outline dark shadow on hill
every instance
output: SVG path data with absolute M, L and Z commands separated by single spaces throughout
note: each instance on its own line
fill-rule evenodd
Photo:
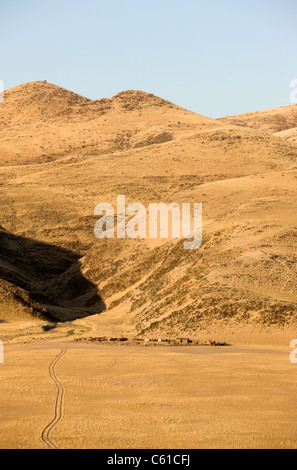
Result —
M 54 321 L 67 321 L 93 314 L 102 312 L 106 307 L 99 294 L 97 287 L 81 273 L 80 255 L 72 251 L 57 246 L 12 234 L 0 227 L 0 285 L 8 294 L 10 299 L 22 305 L 30 315 Z

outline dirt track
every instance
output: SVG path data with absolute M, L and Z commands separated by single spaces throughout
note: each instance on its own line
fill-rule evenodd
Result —
M 53 449 L 58 447 L 53 443 L 50 437 L 52 431 L 62 418 L 63 409 L 64 393 L 64 389 L 62 384 L 56 376 L 55 367 L 61 358 L 66 352 L 65 348 L 59 353 L 51 363 L 49 367 L 49 373 L 51 378 L 56 385 L 57 389 L 57 394 L 55 406 L 55 413 L 54 417 L 50 423 L 46 426 L 41 435 L 42 440 L 47 446 L 49 448 Z

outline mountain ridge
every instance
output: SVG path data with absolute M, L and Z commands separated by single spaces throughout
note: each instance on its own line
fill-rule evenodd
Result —
M 15 249 L 0 251 L 0 264 L 3 268 L 0 284 L 5 302 L 5 322 L 14 317 L 14 311 L 23 319 L 22 298 L 26 300 L 26 319 L 39 309 L 41 317 L 57 321 L 74 319 L 74 327 L 90 329 L 95 334 L 126 334 L 208 336 L 212 330 L 240 331 L 251 326 L 256 331 L 262 328 L 295 328 L 297 314 L 296 257 L 295 253 L 297 228 L 295 222 L 296 204 L 297 146 L 281 136 L 200 116 L 147 93 L 132 90 L 119 93 L 110 100 L 92 101 L 74 97 L 70 112 L 65 104 L 72 95 L 60 96 L 62 102 L 58 119 L 49 119 L 26 122 L 21 109 L 14 116 L 15 122 L 3 127 L 0 142 L 1 226 L 5 228 Z M 140 202 L 146 206 L 151 202 L 178 203 L 203 202 L 203 244 L 200 250 L 183 250 L 183 240 L 97 240 L 94 234 L 95 217 L 94 208 L 100 201 L 116 205 L 117 194 L 125 194 L 127 203 Z M 50 273 L 57 260 L 52 254 L 60 251 L 71 258 L 71 264 L 52 278 L 38 280 L 39 267 L 46 263 L 43 270 Z M 24 114 L 42 106 L 35 99 L 34 85 L 34 95 L 25 94 L 28 109 L 23 110 Z M 36 258 L 23 254 L 32 243 L 42 244 Z M 34 279 L 24 267 L 19 273 L 21 258 L 23 267 L 33 262 Z M 88 108 L 82 115 L 77 109 Z

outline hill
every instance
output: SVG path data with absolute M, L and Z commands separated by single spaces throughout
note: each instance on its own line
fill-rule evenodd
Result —
M 41 317 L 62 321 L 76 318 L 77 328 L 85 327 L 101 334 L 184 335 L 203 337 L 219 331 L 225 340 L 231 330 L 241 332 L 250 327 L 257 331 L 274 327 L 278 329 L 296 328 L 296 203 L 297 147 L 280 136 L 221 120 L 217 121 L 198 115 L 150 94 L 138 91 L 123 92 L 110 99 L 91 101 L 53 85 L 37 82 L 8 90 L 5 95 L 5 109 L 0 107 L 2 127 L 0 144 L 1 224 L 5 229 L 3 237 L 15 246 L 13 250 L 5 245 L 0 254 L 2 300 L 5 299 L 5 322 L 18 312 L 18 318 L 34 315 L 39 308 Z M 108 202 L 116 206 L 117 194 L 126 194 L 127 203 L 140 202 L 147 206 L 149 202 L 203 202 L 203 245 L 200 250 L 183 250 L 183 240 L 99 240 L 94 237 L 95 207 L 99 202 Z M 27 247 L 38 243 L 43 247 L 37 259 Z M 25 105 L 14 114 L 18 92 Z M 25 314 L 19 296 L 20 288 L 28 303 Z M 41 154 L 41 143 L 47 149 L 45 155 Z
M 293 142 L 297 142 L 297 104 L 290 105 L 278 108 L 265 110 L 237 115 L 220 118 L 218 120 L 220 123 L 231 124 L 238 126 L 247 127 L 255 129 L 282 137 Z
M 170 140 L 173 133 L 180 135 L 209 126 L 216 126 L 213 121 L 185 110 L 151 94 L 133 90 L 120 93 L 110 99 L 90 100 L 55 85 L 43 82 L 33 82 L 5 91 L 4 102 L 0 107 L 0 123 L 1 137 L 0 144 L 2 165 L 12 165 L 34 163 L 42 163 L 77 154 L 83 156 L 104 154 L 136 147 L 140 147 Z

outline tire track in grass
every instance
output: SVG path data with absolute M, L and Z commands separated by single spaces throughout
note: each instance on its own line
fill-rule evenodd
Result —
M 49 368 L 49 374 L 52 380 L 55 384 L 57 388 L 57 393 L 54 412 L 54 418 L 50 422 L 44 429 L 41 434 L 41 438 L 48 448 L 53 449 L 58 449 L 58 446 L 54 444 L 50 437 L 51 433 L 56 426 L 61 420 L 63 416 L 64 391 L 63 386 L 59 380 L 56 375 L 55 368 L 56 365 L 64 354 L 66 353 L 66 349 L 63 349 L 53 360 L 50 364 L 48 370 Z
M 61 420 L 62 420 L 63 416 L 64 390 L 63 386 L 57 377 L 55 371 L 55 367 L 63 355 L 68 351 L 64 348 L 53 360 L 50 364 L 48 369 L 51 378 L 55 384 L 57 388 L 57 393 L 56 400 L 55 404 L 54 417 L 42 432 L 41 437 L 42 440 L 49 449 L 58 449 L 58 447 L 51 439 L 50 435 L 52 431 Z M 116 366 L 119 359 L 115 358 L 114 362 L 110 365 L 104 368 L 101 372 L 102 373 Z

